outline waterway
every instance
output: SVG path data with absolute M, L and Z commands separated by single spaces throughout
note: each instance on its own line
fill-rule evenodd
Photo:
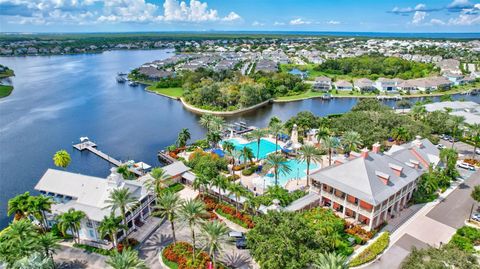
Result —
M 118 84 L 115 79 L 116 73 L 134 68 L 146 62 L 171 56 L 170 50 L 150 50 L 146 51 L 109 51 L 99 54 L 14 57 L 0 57 L 0 63 L 13 69 L 16 75 L 12 80 L 15 89 L 9 97 L 0 99 L 0 228 L 5 227 L 10 219 L 6 216 L 7 202 L 9 198 L 26 191 L 34 192 L 33 188 L 38 180 L 48 168 L 54 168 L 52 157 L 57 150 L 65 149 L 72 155 L 72 162 L 67 171 L 102 177 L 108 176 L 109 164 L 95 155 L 74 150 L 71 145 L 82 136 L 88 136 L 98 144 L 99 149 L 118 159 L 143 161 L 154 166 L 159 165 L 156 155 L 157 151 L 173 143 L 179 131 L 183 128 L 190 128 L 193 140 L 204 136 L 204 130 L 197 124 L 199 116 L 184 109 L 180 102 L 144 91 L 142 87 L 131 87 L 126 84 Z M 251 125 L 265 126 L 273 115 L 285 120 L 301 111 L 310 111 L 317 115 L 325 115 L 349 111 L 358 100 L 351 98 L 344 98 L 324 101 L 317 99 L 286 103 L 276 103 L 245 114 L 229 118 L 229 121 L 242 120 Z M 480 103 L 480 97 L 461 96 Z M 395 102 L 389 100 L 388 105 L 393 106 Z

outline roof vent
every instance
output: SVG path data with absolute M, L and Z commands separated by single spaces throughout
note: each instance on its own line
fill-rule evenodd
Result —
M 372 145 L 372 152 L 377 154 L 381 152 L 380 151 L 381 146 L 379 142 L 376 142 L 376 143 Z
M 413 166 L 415 169 L 418 169 L 420 164 L 419 161 L 411 159 L 409 161 Z
M 365 148 L 361 150 L 361 154 L 362 158 L 366 159 L 367 157 L 368 159 L 369 153 L 368 155 L 369 151 L 367 148 Z
M 415 140 L 413 141 L 413 145 L 419 148 L 423 148 L 423 144 L 421 140 L 421 136 L 419 136 L 417 135 Z
M 389 167 L 394 171 L 397 176 L 400 176 L 402 172 L 403 168 L 402 166 L 390 163 L 389 162 Z

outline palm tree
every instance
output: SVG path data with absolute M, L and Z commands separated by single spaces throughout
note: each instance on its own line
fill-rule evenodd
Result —
M 326 149 L 327 149 L 329 156 L 329 166 L 331 166 L 332 156 L 333 150 L 339 147 L 339 142 L 338 138 L 332 136 L 328 136 L 328 137 L 322 140 L 322 146 Z
M 175 229 L 174 222 L 177 217 L 181 204 L 181 200 L 178 194 L 171 192 L 167 192 L 158 199 L 155 208 L 157 210 L 154 214 L 160 217 L 164 217 L 169 220 L 171 224 L 171 228 L 172 232 L 173 242 L 176 243 Z
M 223 175 L 219 175 L 215 177 L 214 177 L 211 182 L 212 182 L 212 185 L 218 188 L 220 193 L 219 193 L 218 197 L 218 201 L 220 201 L 220 197 L 224 194 L 226 189 L 227 189 L 229 183 L 228 179 L 224 176 Z
M 38 195 L 40 196 L 30 196 L 28 200 L 28 204 L 29 210 L 40 223 L 44 231 L 46 231 L 48 227 L 46 220 L 45 212 L 51 212 L 51 205 L 53 204 L 53 200 L 49 197 L 42 195 Z
M 213 130 L 218 132 L 222 130 L 222 128 L 225 123 L 224 119 L 218 116 L 213 116 L 213 117 L 211 121 L 212 127 Z
M 123 220 L 124 229 L 125 235 L 125 239 L 127 239 L 127 234 L 126 227 L 128 227 L 127 222 L 126 216 L 127 208 L 133 205 L 137 201 L 132 195 L 128 188 L 118 188 L 110 192 L 109 198 L 104 202 L 109 206 L 105 207 L 110 209 L 113 215 L 117 209 L 119 209 Z M 126 240 L 125 241 L 126 245 L 128 245 L 128 240 Z
M 227 237 L 229 230 L 227 226 L 223 223 L 217 220 L 212 221 L 204 223 L 201 227 L 202 232 L 202 236 L 205 240 L 209 255 L 212 259 L 213 263 L 213 268 L 216 268 L 216 257 L 215 253 L 222 251 L 222 245 L 227 241 Z
M 58 227 L 64 236 L 66 235 L 69 229 L 76 240 L 77 243 L 80 243 L 79 233 L 81 222 L 86 216 L 86 214 L 82 211 L 76 210 L 72 208 L 71 207 L 68 211 L 58 216 L 57 217 L 57 223 Z
M 122 174 L 123 179 L 127 180 L 131 180 L 134 179 L 135 176 L 134 175 L 129 169 L 130 168 L 126 165 L 122 165 L 117 168 L 117 174 L 118 172 L 121 176 Z
M 192 138 L 188 128 L 183 128 L 179 133 L 177 138 L 176 143 L 178 147 L 182 147 L 186 146 L 187 141 Z
M 53 159 L 55 166 L 64 168 L 64 169 L 70 164 L 71 160 L 71 158 L 69 154 L 66 150 L 62 150 L 58 151 L 54 154 Z
M 222 145 L 222 149 L 230 156 L 232 157 L 233 165 L 235 165 L 235 155 L 234 157 L 235 146 L 232 142 L 228 141 L 224 141 Z M 233 172 L 233 169 L 232 170 Z
M 213 119 L 214 115 L 210 114 L 203 114 L 200 119 L 199 121 L 200 125 L 206 128 L 208 133 L 212 128 L 213 122 Z
M 34 252 L 33 254 L 24 257 L 19 260 L 16 260 L 12 268 L 19 269 L 46 269 L 55 268 L 54 264 L 50 258 L 48 257 L 44 257 L 44 255 L 38 252 Z
M 480 124 L 478 123 L 474 124 L 469 126 L 470 132 L 471 137 L 474 145 L 473 155 L 473 159 L 476 159 L 476 153 L 477 147 L 480 143 Z
M 206 192 L 206 185 L 207 187 L 210 183 L 210 177 L 207 175 L 203 173 L 199 173 L 195 178 L 192 185 L 194 190 L 198 190 L 200 193 L 205 192 Z
M 161 192 L 165 187 L 165 182 L 169 179 L 171 178 L 162 168 L 158 167 L 152 169 L 150 173 L 151 179 L 150 179 L 146 181 L 146 188 L 154 192 L 157 198 L 160 196 Z
M 40 234 L 37 239 L 37 241 L 45 257 L 47 257 L 52 260 L 51 261 L 54 266 L 54 261 L 53 254 L 55 254 L 55 250 L 59 249 L 60 247 L 59 243 L 61 240 L 52 233 L 50 232 L 48 233 Z
M 245 188 L 239 184 L 235 183 L 232 183 L 228 185 L 227 190 L 229 191 L 229 195 L 234 195 L 235 197 L 236 205 L 235 203 L 236 210 L 236 214 L 238 211 L 238 206 L 240 197 L 245 193 Z
M 15 214 L 14 219 L 17 220 L 26 217 L 29 211 L 29 206 L 30 196 L 29 192 L 24 192 L 26 193 L 20 194 L 18 195 L 8 201 L 8 205 L 7 214 L 10 215 Z
M 452 130 L 452 135 L 454 139 L 455 137 L 456 138 L 461 127 L 464 123 L 465 119 L 463 116 L 450 116 L 450 118 L 447 122 L 447 125 L 451 126 Z M 453 141 L 451 146 L 452 150 L 454 148 L 455 140 L 453 139 Z
M 198 200 L 190 199 L 182 203 L 178 214 L 180 220 L 188 225 L 190 229 L 192 238 L 193 254 L 193 261 L 195 258 L 196 247 L 195 234 L 195 228 L 198 224 L 202 222 L 202 217 L 207 214 L 204 203 Z
M 249 137 L 254 140 L 256 140 L 257 144 L 257 150 L 256 159 L 259 160 L 260 158 L 260 151 L 261 139 L 265 136 L 266 132 L 264 130 L 260 129 L 256 129 L 251 132 L 250 131 Z
M 221 140 L 222 139 L 221 136 L 220 132 L 217 131 L 207 132 L 207 141 L 211 143 L 212 145 L 212 147 L 216 147 Z
M 9 228 L 2 231 L 1 240 L 2 241 L 1 248 L 2 254 L 6 253 L 0 258 L 1 262 L 5 262 L 9 268 L 17 261 L 24 257 L 32 255 L 35 252 L 39 252 L 39 247 L 38 243 L 37 238 L 38 233 L 35 227 L 30 220 L 24 218 L 17 221 L 13 221 L 9 226 Z
M 321 127 L 318 131 L 316 135 L 316 137 L 318 141 L 319 142 L 323 141 L 328 138 L 331 134 L 331 132 L 329 128 L 325 127 Z
M 278 185 L 278 175 L 281 174 L 286 174 L 290 172 L 291 170 L 290 166 L 287 164 L 287 160 L 285 157 L 278 153 L 272 153 L 274 154 L 269 154 L 266 159 L 266 171 L 270 170 L 272 168 L 274 169 L 275 183 L 275 185 Z
M 98 227 L 98 232 L 100 233 L 100 237 L 103 238 L 108 235 L 112 244 L 114 248 L 117 246 L 117 233 L 119 228 L 121 228 L 125 229 L 125 227 L 120 223 L 122 223 L 122 219 L 120 216 L 116 217 L 116 216 L 112 214 L 109 216 L 104 216 L 103 220 L 100 223 Z
M 142 260 L 138 257 L 138 253 L 134 250 L 132 250 L 128 248 L 129 249 L 125 249 L 121 252 L 115 251 L 112 255 L 111 254 L 106 262 L 106 263 L 115 269 L 146 269 L 148 268 Z
M 411 139 L 411 135 L 410 133 L 405 127 L 401 126 L 400 127 L 394 128 L 391 133 L 392 138 L 398 143 L 396 144 L 402 144 L 402 143 L 410 140 Z
M 275 149 L 278 150 L 278 135 L 282 132 L 283 128 L 283 124 L 280 122 L 273 122 L 269 127 L 268 129 L 271 135 L 272 134 L 275 138 L 275 145 L 276 145 Z
M 307 181 L 306 185 L 308 188 L 309 184 L 310 166 L 311 162 L 318 163 L 322 161 L 322 155 L 320 151 L 315 146 L 311 145 L 303 145 L 299 150 L 299 154 L 297 158 L 299 161 L 304 162 L 307 164 L 307 178 L 306 176 Z
M 249 167 L 248 166 L 248 161 L 252 162 L 252 161 L 254 157 L 253 151 L 252 149 L 245 146 L 244 146 L 240 153 L 240 157 L 242 157 L 244 161 L 245 166 Z
M 411 110 L 411 114 L 414 119 L 417 120 L 422 120 L 424 119 L 426 114 L 427 114 L 427 110 L 426 110 L 425 106 L 421 105 L 415 105 Z
M 322 269 L 347 269 L 349 268 L 348 263 L 348 258 L 340 254 L 332 253 L 327 253 L 325 254 L 319 254 L 317 258 L 314 260 L 313 264 L 313 268 Z
M 357 151 L 362 145 L 362 141 L 361 136 L 358 132 L 352 131 L 347 131 L 343 136 L 341 142 L 342 140 L 343 147 L 346 153 L 350 154 L 351 151 Z

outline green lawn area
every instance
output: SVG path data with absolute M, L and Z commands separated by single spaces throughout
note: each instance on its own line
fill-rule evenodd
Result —
M 148 86 L 147 89 L 154 92 L 172 97 L 177 98 L 181 97 L 183 94 L 183 88 L 179 87 L 169 88 L 156 88 L 152 86 Z
M 10 95 L 13 89 L 13 86 L 5 85 L 0 85 L 0 98 L 6 97 Z
M 14 71 L 10 69 L 6 70 L 5 72 L 1 72 L 0 74 L 0 78 L 4 78 L 14 76 Z

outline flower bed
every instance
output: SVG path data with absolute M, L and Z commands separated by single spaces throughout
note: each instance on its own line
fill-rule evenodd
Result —
M 378 237 L 378 239 L 370 245 L 362 252 L 352 259 L 349 264 L 350 267 L 355 267 L 364 264 L 373 260 L 387 248 L 389 244 L 389 234 L 390 233 L 386 232 L 384 233 Z
M 356 236 L 361 239 L 362 242 L 360 243 L 364 244 L 365 243 L 374 236 L 374 234 L 373 232 L 369 232 L 365 230 L 358 225 L 354 225 L 349 228 L 345 229 L 345 232 L 350 235 Z
M 464 162 L 469 164 L 472 165 L 476 166 L 480 166 L 480 162 L 479 160 L 471 159 L 465 159 Z
M 201 195 L 200 197 L 205 205 L 206 210 L 210 212 L 214 211 L 218 214 L 239 225 L 245 228 L 253 228 L 254 224 L 252 219 L 250 215 L 237 212 L 235 214 L 235 208 L 229 205 L 221 203 L 217 203 L 211 196 Z
M 162 252 L 162 258 L 165 262 L 165 264 L 171 268 L 186 269 L 208 268 L 208 266 L 212 261 L 208 254 L 204 251 L 197 249 L 195 260 L 193 260 L 193 247 L 189 243 L 185 242 L 176 242 L 178 243 L 168 245 Z M 217 264 L 216 268 L 223 269 L 225 268 L 222 264 Z

